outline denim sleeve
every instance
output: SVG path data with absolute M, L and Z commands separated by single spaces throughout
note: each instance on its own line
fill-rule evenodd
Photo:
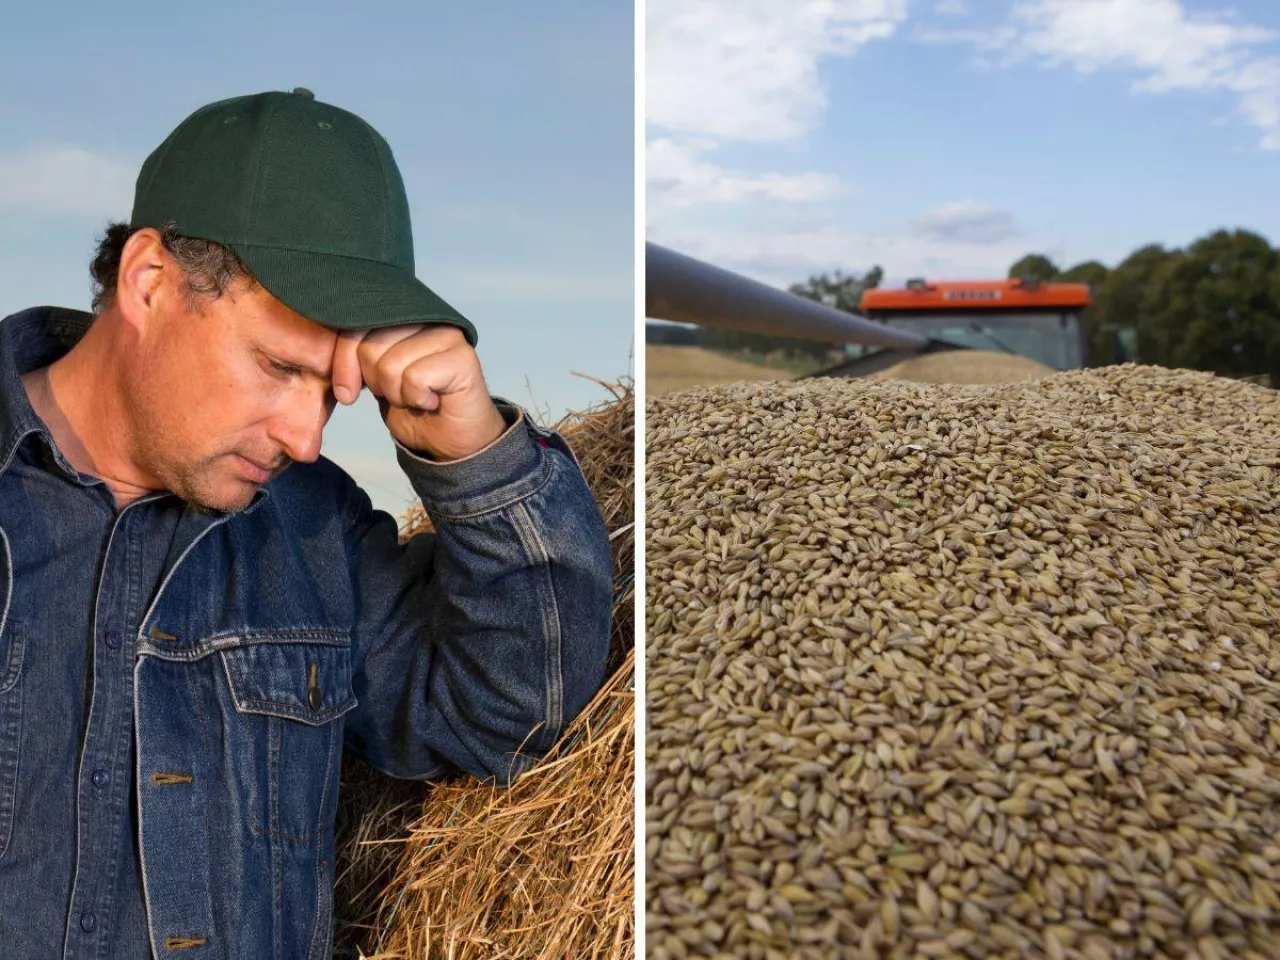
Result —
M 355 694 L 361 703 L 347 716 L 346 743 L 378 769 L 397 777 L 422 778 L 457 770 L 504 784 L 548 751 L 603 683 L 611 613 L 610 546 L 603 520 L 569 448 L 558 435 L 536 428 L 518 408 L 499 405 L 510 426 L 492 445 L 462 461 L 434 463 L 397 444 L 397 458 L 436 528 L 399 545 L 396 523 L 388 514 L 373 509 L 366 494 L 353 485 L 347 537 L 357 609 Z

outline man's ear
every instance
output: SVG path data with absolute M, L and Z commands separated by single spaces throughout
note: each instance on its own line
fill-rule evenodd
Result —
M 171 283 L 175 265 L 163 247 L 160 233 L 153 228 L 142 228 L 129 237 L 122 252 L 114 301 L 125 322 L 141 331 L 147 327 L 158 303 L 167 293 L 164 288 L 167 280 Z

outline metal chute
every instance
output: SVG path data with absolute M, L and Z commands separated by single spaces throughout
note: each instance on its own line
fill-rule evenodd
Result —
M 914 332 L 894 328 L 767 285 L 647 241 L 646 246 L 646 317 L 764 334 L 910 351 L 929 347 L 929 338 Z

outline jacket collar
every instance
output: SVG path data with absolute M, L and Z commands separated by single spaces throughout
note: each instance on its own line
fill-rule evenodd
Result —
M 50 306 L 30 308 L 0 320 L 0 474 L 8 469 L 19 444 L 26 435 L 36 433 L 44 439 L 59 468 L 75 479 L 77 473 L 57 449 L 51 434 L 32 408 L 19 376 L 52 363 L 64 355 L 80 340 L 92 322 L 92 315 L 85 312 Z

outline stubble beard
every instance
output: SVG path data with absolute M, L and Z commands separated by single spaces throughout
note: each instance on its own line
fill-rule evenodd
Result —
M 147 449 L 140 452 L 146 462 L 155 464 L 153 472 L 170 492 L 198 511 L 208 515 L 219 513 L 238 514 L 250 506 L 259 487 L 234 476 L 229 466 L 230 458 L 226 453 L 190 460 L 173 452 Z M 228 492 L 233 486 L 239 490 L 234 493 Z

